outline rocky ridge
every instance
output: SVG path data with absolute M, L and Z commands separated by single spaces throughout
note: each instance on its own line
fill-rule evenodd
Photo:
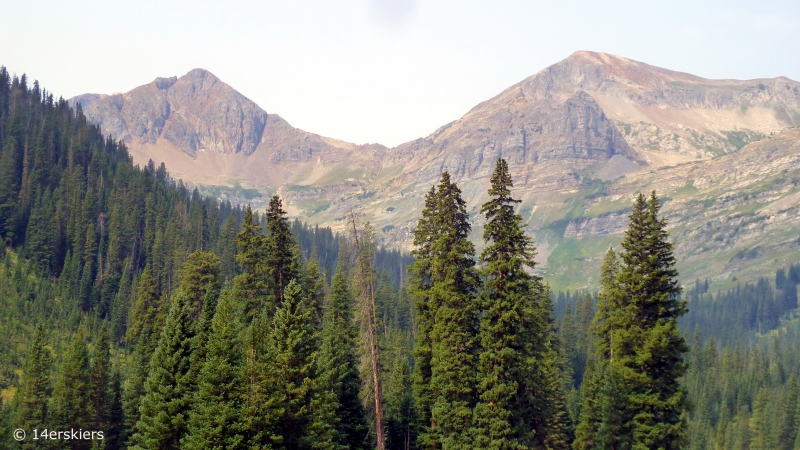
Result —
M 89 94 L 71 99 L 108 134 L 127 141 L 136 162 L 165 162 L 171 173 L 216 194 L 241 200 L 236 187 L 255 189 L 264 196 L 245 198 L 259 207 L 270 193 L 279 192 L 287 201 L 289 212 L 311 222 L 341 228 L 344 215 L 354 208 L 375 224 L 384 243 L 408 249 L 424 195 L 443 170 L 448 170 L 462 188 L 475 223 L 474 237 L 479 246 L 482 223 L 478 214 L 496 158 L 505 157 L 515 178 L 515 194 L 523 200 L 521 211 L 540 248 L 541 269 L 553 274 L 555 287 L 587 287 L 593 284 L 569 275 L 593 272 L 608 245 L 616 245 L 626 224 L 626 210 L 635 192 L 655 188 L 668 199 L 665 204 L 678 243 L 676 250 L 694 274 L 732 278 L 733 271 L 756 267 L 762 273 L 778 263 L 764 261 L 775 245 L 793 249 L 783 231 L 796 229 L 783 219 L 764 219 L 764 211 L 781 210 L 774 217 L 794 217 L 796 184 L 769 184 L 768 179 L 794 180 L 795 166 L 787 159 L 775 164 L 774 155 L 798 155 L 796 126 L 800 125 L 800 83 L 784 78 L 749 80 L 709 80 L 608 54 L 580 51 L 516 84 L 429 135 L 390 149 L 377 144 L 356 145 L 298 130 L 276 115 L 265 111 L 208 72 L 198 68 L 181 77 L 161 78 L 124 94 L 105 95 Z M 738 182 L 728 183 L 732 169 Z M 725 238 L 723 229 L 737 230 Z M 741 252 L 754 258 L 735 258 Z M 785 208 L 766 206 L 787 203 Z

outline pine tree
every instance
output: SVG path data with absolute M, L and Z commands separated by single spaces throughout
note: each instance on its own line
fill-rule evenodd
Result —
M 426 200 L 426 207 L 433 206 L 428 217 L 422 216 L 419 235 L 415 237 L 419 252 L 427 260 L 415 267 L 415 277 L 429 277 L 428 281 L 420 281 L 422 294 L 418 299 L 419 319 L 430 321 L 426 324 L 430 346 L 430 383 L 427 390 L 418 394 L 419 402 L 430 404 L 430 422 L 424 425 L 419 438 L 422 448 L 450 448 L 469 447 L 472 443 L 469 435 L 476 396 L 476 377 L 478 341 L 478 307 L 476 298 L 479 282 L 474 259 L 474 246 L 468 239 L 470 228 L 466 207 L 459 188 L 451 181 L 448 173 L 444 172 L 432 198 Z
M 136 296 L 129 319 L 126 336 L 126 341 L 129 345 L 134 346 L 140 343 L 146 347 L 142 350 L 144 355 L 149 355 L 150 351 L 154 349 L 157 342 L 160 326 L 166 315 L 166 304 L 160 301 L 157 294 L 157 286 L 149 265 L 147 265 L 140 274 Z
M 186 431 L 186 423 L 192 392 L 188 390 L 186 377 L 190 370 L 190 360 L 195 332 L 195 324 L 187 297 L 182 291 L 177 291 L 172 300 L 172 304 L 157 347 L 149 366 L 149 374 L 145 383 L 145 394 L 141 401 L 140 418 L 136 425 L 136 432 L 131 439 L 134 449 L 176 448 Z
M 263 311 L 272 311 L 275 301 L 267 298 L 269 287 L 268 275 L 265 270 L 264 262 L 266 253 L 264 237 L 257 219 L 248 205 L 243 218 L 242 230 L 237 236 L 237 243 L 238 251 L 236 255 L 237 261 L 244 271 L 234 278 L 234 294 L 240 304 L 247 322 L 251 322 Z
M 318 262 L 318 256 L 316 244 L 313 244 L 311 254 L 305 270 L 306 274 L 305 279 L 308 302 L 310 307 L 314 312 L 317 325 L 321 327 L 324 313 L 325 279 Z
M 241 384 L 239 368 L 242 358 L 238 343 L 235 316 L 232 309 L 230 292 L 225 292 L 221 296 L 214 315 L 205 361 L 198 377 L 197 388 L 191 408 L 187 435 L 181 442 L 183 448 L 188 450 L 197 449 L 225 448 L 231 450 L 245 448 L 243 431 L 237 427 L 239 418 L 241 397 Z
M 281 412 L 277 424 L 277 429 L 281 437 L 280 447 L 290 449 L 325 449 L 336 448 L 335 439 L 333 401 L 331 393 L 325 389 L 317 373 L 318 343 L 318 330 L 313 326 L 312 311 L 304 306 L 299 284 L 291 280 L 284 291 L 284 300 L 275 313 L 267 340 L 269 352 L 268 357 L 274 365 L 274 371 L 266 382 L 278 390 L 281 400 L 277 407 Z
M 122 400 L 122 382 L 120 370 L 114 370 L 110 382 L 109 414 L 108 419 L 108 424 L 104 434 L 103 444 L 106 450 L 115 450 L 124 448 L 123 445 L 125 419 Z
M 284 291 L 290 281 L 297 278 L 299 266 L 298 255 L 294 252 L 295 242 L 286 213 L 282 208 L 280 196 L 274 195 L 270 201 L 266 216 L 266 254 L 264 260 L 266 271 L 270 276 L 274 289 L 274 294 L 278 305 L 283 301 Z
M 521 201 L 512 198 L 510 189 L 513 185 L 506 161 L 499 159 L 491 179 L 490 198 L 480 209 L 487 221 L 484 231 L 484 239 L 487 245 L 479 258 L 484 265 L 482 272 L 485 281 L 480 300 L 484 310 L 481 317 L 478 391 L 480 399 L 474 410 L 475 431 L 474 444 L 481 447 L 503 449 L 522 448 L 532 443 L 535 434 L 541 443 L 548 434 L 543 425 L 554 417 L 534 417 L 530 408 L 520 407 L 547 397 L 544 386 L 555 381 L 546 377 L 542 365 L 536 366 L 536 360 L 544 360 L 546 352 L 545 343 L 548 331 L 544 315 L 544 289 L 541 279 L 526 272 L 525 268 L 535 269 L 533 240 L 522 231 L 522 217 L 514 212 L 514 204 Z M 550 371 L 557 372 L 556 367 L 550 367 Z
M 20 388 L 17 397 L 18 404 L 17 411 L 17 416 L 13 422 L 28 432 L 33 429 L 46 427 L 49 416 L 48 401 L 51 391 L 49 372 L 51 359 L 45 344 L 41 323 L 36 329 L 23 373 Z M 22 445 L 26 448 L 34 448 L 35 444 L 29 441 Z
M 779 446 L 778 450 L 792 450 L 798 434 L 798 426 L 800 426 L 800 421 L 798 421 L 798 412 L 800 397 L 800 384 L 795 372 L 793 372 L 787 384 L 788 395 L 786 395 L 786 405 L 784 419 L 779 431 L 779 437 L 778 442 Z
M 629 445 L 635 448 L 680 448 L 685 441 L 685 425 L 681 415 L 687 408 L 686 393 L 677 380 L 686 372 L 682 354 L 689 350 L 677 326 L 677 318 L 686 312 L 685 301 L 680 300 L 675 260 L 666 230 L 666 220 L 657 218 L 661 203 L 653 192 L 648 200 L 640 193 L 634 203 L 628 230 L 622 244 L 623 250 L 618 261 L 612 250 L 607 254 L 601 276 L 601 292 L 598 298 L 598 310 L 594 327 L 597 338 L 598 369 L 606 374 L 605 389 L 600 394 L 602 423 L 596 433 L 609 438 L 600 444 L 616 447 Z M 579 427 L 578 442 L 586 442 L 585 437 L 594 434 L 583 424 Z
M 65 356 L 58 381 L 53 389 L 53 414 L 51 423 L 56 424 L 62 429 L 77 429 L 90 430 L 93 424 L 95 415 L 92 404 L 91 377 L 89 356 L 82 327 L 79 327 L 72 340 Z M 78 441 L 69 443 L 75 449 L 88 449 L 91 445 L 91 441 Z
M 94 351 L 94 357 L 92 363 L 89 395 L 90 394 L 94 415 L 92 426 L 92 430 L 109 430 L 112 418 L 113 398 L 114 393 L 111 384 L 112 371 L 110 353 L 110 345 L 108 339 L 108 333 L 104 325 L 100 331 L 100 335 Z
M 199 250 L 189 254 L 183 266 L 183 277 L 181 281 L 180 286 L 186 296 L 195 317 L 198 319 L 203 309 L 203 301 L 206 296 L 212 299 L 216 299 L 218 297 L 221 285 L 220 275 L 221 265 L 219 258 L 213 253 Z
M 356 449 L 366 449 L 371 447 L 366 439 L 368 431 L 364 410 L 359 400 L 360 382 L 357 357 L 357 329 L 353 322 L 353 311 L 354 299 L 348 286 L 347 267 L 348 263 L 346 247 L 340 249 L 335 274 L 332 281 L 331 294 L 325 310 L 320 357 L 320 375 L 325 384 L 325 389 L 334 393 L 337 422 L 335 426 L 337 443 L 345 448 Z
M 430 302 L 430 291 L 432 283 L 432 274 L 431 270 L 433 257 L 431 246 L 438 235 L 438 229 L 435 228 L 434 217 L 437 212 L 437 194 L 435 184 L 426 195 L 424 207 L 414 233 L 414 248 L 411 253 L 414 258 L 414 263 L 408 268 L 412 275 L 411 284 L 409 288 L 414 298 L 414 305 L 416 316 L 414 333 L 415 337 L 414 354 L 415 364 L 413 381 L 415 406 L 419 420 L 416 426 L 421 437 L 420 442 L 424 448 L 433 448 L 435 444 L 431 429 L 431 408 L 433 401 L 433 394 L 430 389 L 431 371 L 432 344 L 430 334 L 434 321 L 433 312 Z
M 0 158 L 0 236 L 3 237 L 6 244 L 10 244 L 15 243 L 15 215 L 17 207 L 19 187 L 19 174 L 21 163 L 19 156 L 19 149 L 17 141 L 14 136 L 9 134 L 6 138 L 4 143 L 2 155 Z

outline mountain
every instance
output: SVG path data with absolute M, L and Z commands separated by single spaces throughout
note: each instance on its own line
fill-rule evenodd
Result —
M 346 160 L 351 164 L 370 164 L 370 159 L 363 160 L 360 155 L 383 151 L 385 146 L 361 146 L 323 137 L 294 128 L 276 114 L 270 114 L 206 70 L 194 69 L 182 77 L 160 78 L 126 93 L 109 95 L 89 94 L 81 95 L 68 100 L 72 105 L 80 104 L 87 117 L 99 124 L 106 135 L 125 140 L 135 161 L 142 164 L 150 160 L 166 163 L 172 174 L 198 184 L 212 185 L 236 182 L 257 186 L 268 191 L 297 178 L 291 171 L 275 170 L 276 166 L 288 165 L 298 172 L 305 166 L 315 163 L 336 164 Z
M 172 174 L 202 186 L 203 191 L 263 205 L 266 195 L 277 191 L 286 199 L 290 212 L 312 222 L 342 228 L 344 214 L 355 208 L 379 229 L 384 243 L 408 249 L 425 194 L 444 169 L 449 171 L 462 188 L 474 223 L 473 238 L 481 245 L 482 219 L 477 212 L 485 198 L 489 175 L 497 157 L 506 157 L 515 180 L 516 195 L 524 200 L 520 210 L 539 247 L 541 267 L 556 288 L 592 288 L 603 251 L 619 242 L 634 192 L 655 189 L 663 196 L 684 278 L 715 278 L 724 284 L 754 278 L 797 259 L 798 214 L 800 169 L 797 127 L 800 123 L 800 83 L 784 78 L 745 80 L 710 80 L 603 53 L 579 51 L 478 105 L 462 117 L 426 136 L 390 149 L 379 145 L 359 146 L 297 130 L 275 114 L 269 114 L 206 71 L 197 68 L 180 78 L 160 79 L 124 94 L 79 96 L 69 101 L 81 104 L 87 116 L 113 137 L 126 139 L 136 162 L 165 161 Z

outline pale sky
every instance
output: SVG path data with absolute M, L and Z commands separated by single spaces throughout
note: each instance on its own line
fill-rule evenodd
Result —
M 426 135 L 467 112 L 473 106 L 578 50 L 601 51 L 709 78 L 741 79 L 784 76 L 800 81 L 800 0 L 720 1 L 571 1 L 557 0 L 437 1 L 413 0 L 243 1 L 0 0 L 0 64 L 19 75 L 26 73 L 56 95 L 67 98 L 84 93 L 124 92 L 160 77 L 179 76 L 198 66 L 209 70 L 270 113 L 276 113 L 302 130 L 357 143 L 381 143 L 390 147 Z

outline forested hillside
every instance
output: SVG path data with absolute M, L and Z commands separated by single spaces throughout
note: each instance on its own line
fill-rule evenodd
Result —
M 423 199 L 411 255 L 376 246 L 376 230 L 356 212 L 346 218 L 347 235 L 289 220 L 280 197 L 273 195 L 265 212 L 204 196 L 171 178 L 165 166 L 134 166 L 124 144 L 107 139 L 82 114 L 37 85 L 0 69 L 0 234 L 4 241 L 0 271 L 0 448 L 148 449 L 267 448 L 299 449 L 638 448 L 686 448 L 799 449 L 800 325 L 796 304 L 800 267 L 791 260 L 772 278 L 714 294 L 706 281 L 682 290 L 658 195 L 638 196 L 631 207 L 628 230 L 620 247 L 608 250 L 597 294 L 552 294 L 546 279 L 536 274 L 536 243 L 525 233 L 507 162 L 498 158 L 482 208 L 483 251 L 478 254 L 469 238 L 473 222 L 459 187 L 446 171 Z M 45 431 L 102 430 L 102 439 L 35 438 Z M 12 439 L 16 428 L 28 433 L 21 445 Z

